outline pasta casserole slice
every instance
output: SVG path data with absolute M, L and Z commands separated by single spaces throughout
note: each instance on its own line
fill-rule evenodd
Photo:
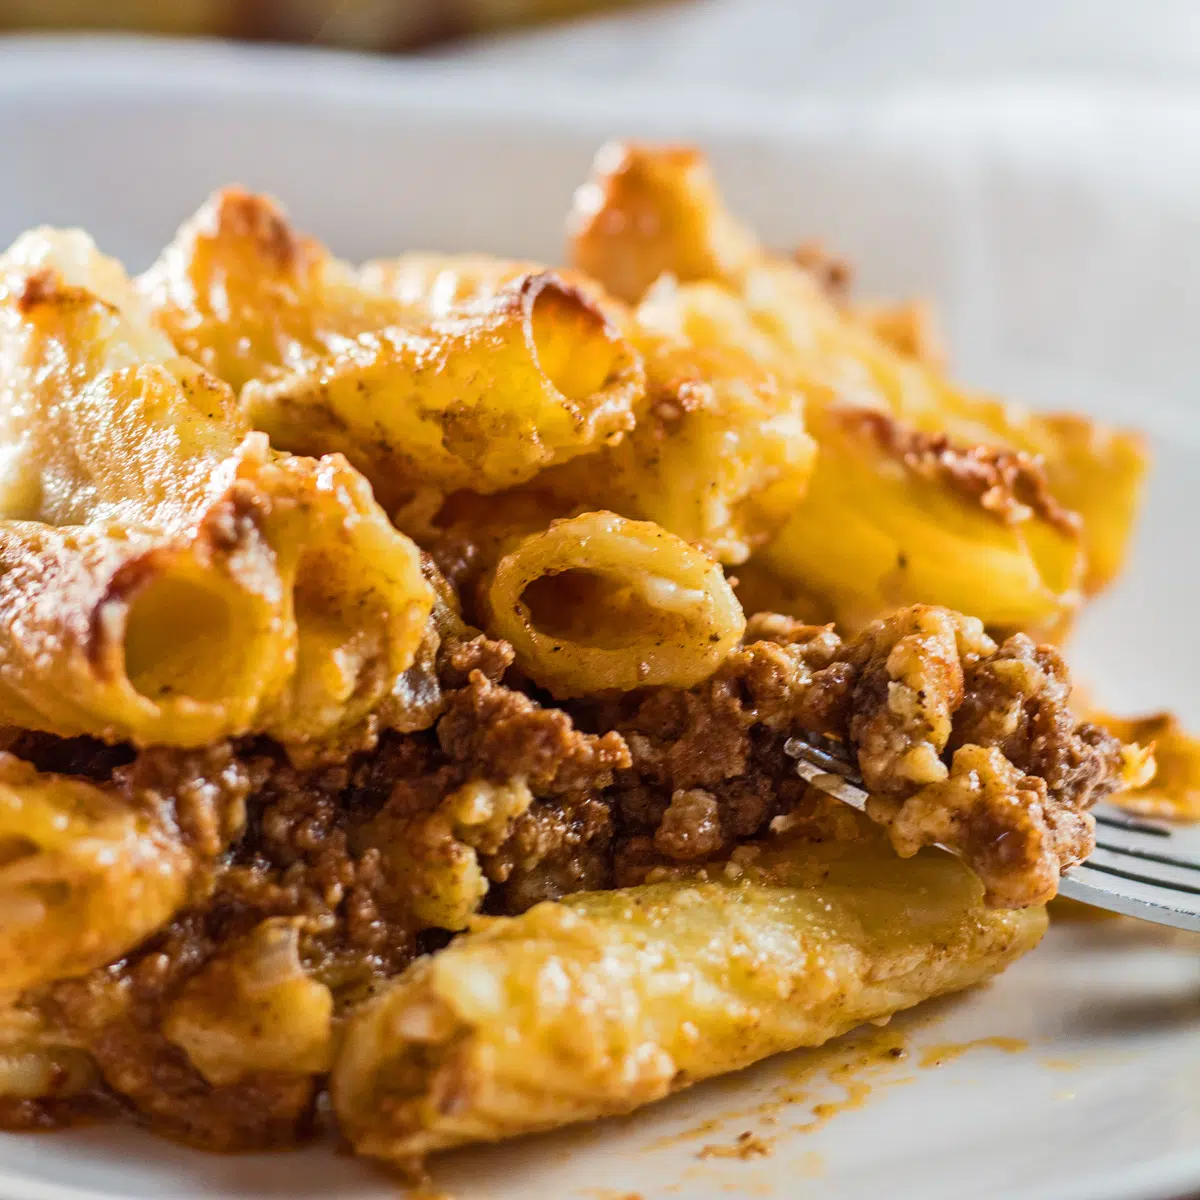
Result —
M 721 205 L 702 159 L 692 150 L 629 146 L 604 151 L 575 205 L 569 267 L 421 251 L 354 266 L 295 229 L 274 200 L 233 187 L 214 194 L 137 281 L 79 231 L 34 230 L 0 257 L 0 984 L 0 1126 L 25 1130 L 120 1114 L 188 1144 L 225 1152 L 303 1143 L 329 1108 L 353 1150 L 412 1172 L 430 1152 L 632 1110 L 684 1087 L 990 978 L 1038 943 L 1061 874 L 1093 850 L 1095 801 L 1125 792 L 1144 808 L 1189 774 L 1191 742 L 1168 720 L 1090 722 L 1073 710 L 1069 669 L 1053 641 L 1121 565 L 1144 461 L 1137 437 L 1078 418 L 1030 414 L 951 383 L 919 308 L 858 305 L 829 259 L 771 254 Z M 837 738 L 871 791 L 865 817 L 808 787 L 783 749 L 790 737 Z

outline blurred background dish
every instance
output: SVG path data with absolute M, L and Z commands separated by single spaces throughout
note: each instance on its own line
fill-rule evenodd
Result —
M 725 84 L 747 91 L 847 93 L 888 91 L 902 85 L 1023 79 L 1130 81 L 1156 86 L 1200 83 L 1200 7 L 1190 0 L 1017 0 L 1001 6 L 986 0 L 637 0 L 0 0 L 0 31 L 116 31 L 280 41 L 384 52 L 405 51 L 569 78 L 649 79 L 681 86 Z
M 0 4 L 0 29 L 135 31 L 171 35 L 198 35 L 287 41 L 374 50 L 407 49 L 462 35 L 575 16 L 600 9 L 627 6 L 639 0 L 168 0 L 3 0 Z

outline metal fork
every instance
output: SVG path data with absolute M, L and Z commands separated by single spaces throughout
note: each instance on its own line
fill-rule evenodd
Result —
M 1096 849 L 1085 862 L 1069 869 L 1060 879 L 1059 894 L 1091 906 L 1177 928 L 1200 931 L 1200 860 L 1166 852 L 1174 835 L 1169 827 L 1127 815 L 1105 804 L 1092 809 L 1097 823 Z M 838 743 L 818 735 L 789 738 L 783 750 L 796 761 L 796 772 L 813 786 L 863 812 L 869 798 L 856 766 L 845 758 Z

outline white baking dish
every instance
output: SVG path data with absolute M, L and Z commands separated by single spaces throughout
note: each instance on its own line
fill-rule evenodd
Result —
M 711 150 L 731 201 L 780 245 L 817 233 L 858 261 L 867 290 L 929 293 L 941 303 L 962 372 L 975 381 L 1138 423 L 1154 435 L 1158 464 L 1138 549 L 1125 581 L 1084 620 L 1074 655 L 1080 673 L 1116 708 L 1173 707 L 1200 724 L 1197 522 L 1200 512 L 1200 96 L 1031 89 L 906 92 L 857 107 L 807 98 L 784 105 L 693 90 L 588 92 L 560 83 L 475 77 L 458 69 L 289 52 L 127 41 L 13 40 L 0 45 L 0 240 L 39 222 L 86 225 L 103 247 L 141 268 L 211 187 L 234 180 L 282 196 L 299 222 L 352 258 L 418 247 L 556 257 L 568 197 L 600 139 L 617 133 L 700 140 Z M 1200 955 L 1186 936 L 1114 922 L 1057 926 L 1046 945 L 990 988 L 904 1019 L 913 1047 L 906 1062 L 865 1070 L 879 1094 L 814 1130 L 796 1131 L 863 1076 L 834 1068 L 852 1053 L 844 1049 L 791 1056 L 622 1121 L 460 1155 L 438 1167 L 438 1182 L 461 1200 L 757 1197 L 1150 1200 L 1200 1188 Z M 0 1138 L 0 1195 L 11 1200 L 97 1200 L 101 1197 L 378 1198 L 395 1195 L 395 1182 L 323 1145 L 294 1154 L 222 1158 L 198 1154 L 112 1126 L 57 1135 Z M 746 1127 L 771 1134 L 772 1155 L 749 1162 L 696 1157 L 705 1142 L 727 1143 Z M 921 1067 L 922 1046 L 1001 1040 L 942 1055 L 939 1070 Z M 758 1110 L 800 1072 L 802 1098 Z

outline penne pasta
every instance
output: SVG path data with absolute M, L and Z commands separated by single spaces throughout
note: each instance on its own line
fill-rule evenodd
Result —
M 545 531 L 532 535 L 500 559 L 485 586 L 484 599 L 490 627 L 512 644 L 518 664 L 537 682 L 560 697 L 661 685 L 688 687 L 709 675 L 741 637 L 745 624 L 743 613 L 719 566 L 708 556 L 652 523 L 625 519 L 607 511 L 554 521 Z
M 717 879 L 678 881 L 573 897 L 562 903 L 538 905 L 519 918 L 489 921 L 433 957 L 424 958 L 350 1018 L 333 1068 L 332 1095 L 338 1119 L 357 1152 L 411 1167 L 432 1151 L 476 1141 L 490 1141 L 632 1110 L 709 1076 L 741 1068 L 769 1054 L 823 1042 L 861 1023 L 988 978 L 1038 942 L 1047 924 L 1041 907 L 1015 913 L 983 909 L 979 883 L 959 862 L 935 851 L 903 863 L 872 838 L 858 842 L 769 844 Z
M 645 392 L 641 359 L 618 330 L 625 312 L 593 286 L 582 291 L 566 279 L 542 269 L 494 259 L 412 256 L 355 270 L 292 229 L 282 211 L 266 198 L 231 189 L 218 193 L 190 220 L 138 286 L 177 347 L 239 390 L 248 419 L 279 448 L 303 454 L 343 453 L 369 479 L 382 503 L 393 510 L 410 503 L 420 489 L 495 491 L 524 482 L 546 466 L 597 449 L 633 428 L 633 408 Z
M 97 1069 L 88 1054 L 76 1046 L 31 1006 L 11 1001 L 0 1009 L 0 1117 L 17 1124 L 22 1111 L 39 1101 L 70 1109 L 77 1101 L 86 1113 L 97 1083 Z
M 1147 462 L 1143 437 L 1074 414 L 1036 414 L 1023 406 L 960 388 L 937 367 L 899 352 L 858 323 L 841 319 L 811 279 L 789 264 L 768 260 L 746 272 L 739 284 L 757 328 L 767 330 L 782 355 L 808 376 L 850 397 L 871 396 L 873 405 L 882 400 L 897 419 L 921 433 L 945 435 L 962 448 L 983 445 L 1029 455 L 1044 473 L 1049 490 L 1065 509 L 1080 514 L 1085 592 L 1094 593 L 1110 582 L 1120 568 L 1132 530 Z
M 1200 820 L 1200 737 L 1186 730 L 1176 715 L 1165 712 L 1130 718 L 1092 711 L 1088 717 L 1120 739 L 1152 747 L 1156 766 L 1151 777 L 1128 790 L 1124 790 L 1115 798 L 1121 806 L 1131 811 L 1152 817 L 1189 821 Z
M 186 1143 L 226 1151 L 296 1144 L 319 1127 L 325 1097 L 355 1151 L 415 1170 L 428 1152 L 630 1111 L 687 1086 L 989 978 L 1038 942 L 1061 876 L 1095 851 L 1097 800 L 1180 814 L 1195 808 L 1197 746 L 1166 716 L 1103 726 L 1076 718 L 1065 659 L 1024 631 L 1057 633 L 1121 564 L 1144 463 L 1138 439 L 1078 417 L 1036 416 L 952 383 L 927 309 L 852 302 L 846 268 L 812 245 L 776 257 L 726 210 L 699 152 L 621 145 L 604 151 L 572 217 L 573 270 L 478 255 L 407 254 L 354 267 L 295 231 L 274 201 L 235 188 L 215 193 L 136 283 L 80 231 L 35 230 L 0 257 L 0 918 L 0 1129 L 43 1128 L 111 1107 Z M 812 786 L 793 760 L 800 739 L 835 745 L 862 780 L 862 814 Z
M 522 278 L 551 270 L 558 279 L 582 294 L 603 312 L 609 322 L 624 333 L 631 318 L 630 308 L 610 294 L 585 272 L 556 266 L 552 268 L 530 260 L 515 260 L 480 254 L 445 254 L 410 252 L 394 258 L 370 260 L 359 269 L 358 277 L 362 287 L 381 294 L 428 318 L 449 316 L 462 309 L 470 309 L 485 305 Z
M 591 178 L 577 190 L 568 222 L 571 262 L 625 302 L 636 303 L 663 274 L 683 283 L 731 277 L 760 254 L 757 239 L 726 211 L 704 154 L 689 146 L 652 147 L 633 143 L 610 142 L 597 152 Z
M 547 268 L 531 261 L 512 260 L 485 255 L 447 255 L 413 252 L 394 258 L 368 261 L 361 267 L 359 277 L 364 287 L 393 299 L 409 309 L 422 312 L 431 317 L 447 316 L 462 307 L 492 300 L 503 289 L 522 277 L 539 273 Z M 573 284 L 584 276 L 574 272 Z
M 1082 599 L 1084 555 L 1074 517 L 1051 496 L 1037 460 L 1027 455 L 956 444 L 942 435 L 925 434 L 896 420 L 872 392 L 845 380 L 837 387 L 800 376 L 739 295 L 719 285 L 702 282 L 677 289 L 669 285 L 655 287 L 638 308 L 639 320 L 665 337 L 689 337 L 701 345 L 739 345 L 758 362 L 766 361 L 807 396 L 806 427 L 817 443 L 816 464 L 801 501 L 787 513 L 775 537 L 759 553 L 755 565 L 778 580 L 777 595 L 797 590 L 820 598 L 816 608 L 847 628 L 857 628 L 900 605 L 931 600 L 972 613 L 994 627 L 1050 631 L 1077 609 Z M 793 610 L 808 616 L 815 608 L 803 602 Z M 686 304 L 674 299 L 677 292 L 687 294 Z
M 854 629 L 893 609 L 935 597 L 946 606 L 973 614 L 993 628 L 1048 630 L 1080 604 L 1081 558 L 1076 528 L 1069 515 L 1047 496 L 1035 467 L 1015 456 L 957 450 L 941 439 L 908 432 L 878 410 L 831 405 L 811 407 L 809 425 L 820 446 L 816 468 L 805 498 L 772 543 L 761 552 L 761 563 L 776 576 L 822 595 L 838 625 Z
M 233 1084 L 259 1071 L 293 1075 L 318 1075 L 330 1066 L 333 1030 L 333 998 L 329 988 L 307 973 L 300 959 L 300 920 L 272 917 L 230 945 L 189 980 L 167 1010 L 162 1029 L 168 1040 L 182 1049 L 207 1082 L 218 1087 Z

